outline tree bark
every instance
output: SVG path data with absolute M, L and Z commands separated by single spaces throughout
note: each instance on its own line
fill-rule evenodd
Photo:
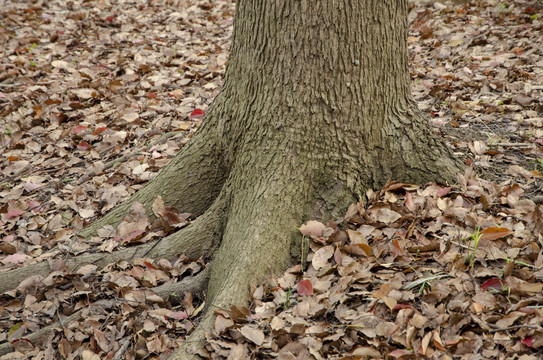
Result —
M 244 303 L 248 297 L 249 283 L 255 283 L 271 272 L 279 272 L 292 261 L 289 250 L 299 237 L 295 228 L 308 218 L 324 219 L 342 214 L 348 204 L 363 196 L 367 189 L 381 187 L 389 179 L 419 183 L 452 180 L 461 166 L 441 140 L 437 138 L 419 111 L 411 95 L 407 58 L 407 1 L 241 1 L 237 5 L 233 40 L 224 87 L 214 107 L 226 115 L 219 119 L 226 165 L 230 171 L 226 183 L 229 194 L 227 221 L 221 245 L 211 267 L 207 304 L 224 308 L 231 304 Z M 191 341 L 187 343 L 175 359 L 187 359 Z M 200 328 L 189 340 L 203 340 L 203 332 Z M 212 325 L 210 312 L 204 316 L 204 329 Z
M 263 1 L 238 0 L 237 4 L 233 40 L 224 86 L 194 138 L 156 178 L 128 202 L 138 200 L 149 208 L 156 196 L 161 195 L 171 207 L 212 219 L 221 219 L 220 231 L 214 231 L 220 243 L 211 263 L 206 303 L 208 307 L 200 326 L 173 359 L 190 359 L 213 324 L 213 308 L 245 303 L 249 296 L 249 284 L 261 281 L 267 274 L 280 272 L 293 261 L 291 250 L 301 238 L 296 228 L 310 218 L 323 220 L 342 215 L 348 205 L 362 197 L 367 189 L 381 187 L 388 179 L 418 183 L 453 180 L 461 166 L 448 149 L 435 135 L 419 111 L 411 95 L 407 59 L 407 0 Z M 125 204 L 82 233 L 88 236 L 105 224 L 117 224 L 130 207 Z M 168 241 L 169 253 L 187 249 Z M 166 255 L 155 251 L 154 256 Z

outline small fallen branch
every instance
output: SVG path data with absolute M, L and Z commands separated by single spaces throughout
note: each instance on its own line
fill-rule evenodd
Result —
M 513 330 L 521 328 L 539 329 L 541 329 L 541 327 L 533 325 L 515 325 L 513 326 L 506 327 L 504 328 L 497 328 L 490 330 L 489 329 L 489 333 L 493 333 L 505 331 Z M 494 326 L 490 324 L 489 324 L 488 325 L 492 327 Z

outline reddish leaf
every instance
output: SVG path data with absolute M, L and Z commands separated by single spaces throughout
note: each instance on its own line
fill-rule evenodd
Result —
M 406 196 L 405 202 L 405 206 L 412 212 L 414 212 L 416 208 L 412 197 L 410 193 L 407 190 L 406 193 L 405 198 Z
M 533 336 L 530 336 L 520 341 L 523 343 L 523 344 L 531 348 L 534 348 L 533 344 L 532 346 Z
M 10 242 L 15 240 L 15 235 L 9 235 L 4 238 L 3 239 L 4 242 Z M 0 221 L 0 225 L 3 225 L 3 223 L 4 222 Z
M 190 115 L 190 118 L 193 119 L 199 119 L 203 118 L 205 114 L 203 110 L 199 109 L 195 109 Z
M 78 144 L 77 145 L 77 149 L 82 151 L 86 151 L 92 148 L 90 144 L 89 145 L 86 141 L 82 141 Z
M 441 188 L 437 191 L 437 195 L 440 197 L 442 197 L 446 195 L 451 191 L 452 187 L 444 187 L 446 188 Z
M 142 235 L 146 232 L 142 230 L 136 230 L 122 238 L 123 241 L 128 243 L 129 242 L 134 241 L 142 237 Z
M 313 295 L 313 289 L 310 280 L 306 279 L 299 282 L 297 286 L 297 293 L 303 296 L 309 295 Z
M 96 128 L 93 133 L 93 135 L 97 135 L 102 132 L 108 129 L 106 128 L 108 127 L 99 127 L 101 128 Z
M 138 266 L 134 266 L 131 270 L 131 273 L 133 277 L 137 279 L 141 279 L 145 276 L 145 272 L 144 269 Z
M 6 219 L 9 220 L 15 218 L 16 218 L 24 213 L 23 211 L 18 209 L 13 209 L 15 210 L 8 211 L 6 214 Z
M 489 240 L 495 240 L 500 238 L 505 237 L 513 233 L 512 231 L 506 228 L 489 227 L 481 231 L 482 235 L 480 239 Z
M 396 255 L 402 255 L 404 252 L 397 238 L 394 238 L 392 242 L 392 252 Z
M 399 303 L 395 305 L 392 310 L 398 310 L 410 308 L 413 308 L 413 306 L 409 304 L 401 303 Z
M 173 312 L 168 315 L 168 317 L 179 321 L 187 318 L 188 316 L 187 312 L 183 311 L 179 311 L 177 312 Z
M 413 355 L 413 352 L 408 350 L 401 349 L 397 349 L 389 353 L 389 355 L 395 358 L 399 358 L 403 356 Z
M 41 210 L 41 203 L 37 202 L 39 201 L 32 200 L 28 200 L 27 203 L 29 207 L 29 211 L 30 210 L 37 212 L 40 212 Z
M 503 287 L 507 284 L 506 283 L 503 279 L 496 278 L 492 278 L 485 281 L 480 287 L 484 290 L 488 290 L 486 289 L 491 288 L 498 291 L 502 291 Z
M 153 264 L 147 261 L 144 261 L 144 265 L 149 269 L 154 270 L 158 270 Z
M 148 92 L 147 96 L 148 96 L 149 99 L 153 99 L 157 97 L 157 94 L 153 92 Z
M 105 18 L 105 21 L 109 22 L 113 22 L 113 20 L 117 17 L 113 15 L 111 16 L 109 16 Z
M 72 128 L 72 133 L 75 134 L 76 134 L 82 131 L 87 130 L 88 130 L 88 127 L 81 125 L 76 126 L 73 130 Z

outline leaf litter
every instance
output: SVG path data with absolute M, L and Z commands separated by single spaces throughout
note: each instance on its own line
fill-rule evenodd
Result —
M 471 166 L 452 187 L 433 183 L 420 186 L 390 182 L 378 192 L 368 191 L 364 199 L 350 207 L 343 218 L 324 224 L 312 220 L 299 228 L 309 243 L 309 253 L 281 276 L 253 286 L 250 306 L 220 310 L 204 351 L 208 358 L 350 359 L 388 358 L 537 359 L 542 355 L 543 215 L 541 184 L 543 133 L 543 50 L 539 45 L 543 26 L 541 5 L 533 1 L 420 2 L 410 4 L 410 67 L 414 96 L 434 127 Z M 190 222 L 190 215 L 165 206 L 159 197 L 152 206 L 157 221 L 150 221 L 137 203 L 119 228 L 103 228 L 96 238 L 75 242 L 72 235 L 146 184 L 179 150 L 205 118 L 206 108 L 219 91 L 227 57 L 234 5 L 228 1 L 156 1 L 146 4 L 128 2 L 50 2 L 8 2 L 0 11 L 6 21 L 0 32 L 2 58 L 8 59 L 0 65 L 1 156 L 0 161 L 0 272 L 45 260 L 54 271 L 49 275 L 33 274 L 15 289 L 0 295 L 0 345 L 11 344 L 16 350 L 2 359 L 44 358 L 87 359 L 110 358 L 167 358 L 196 326 L 205 300 L 201 293 L 165 294 L 160 290 L 205 273 L 205 261 L 181 255 L 175 259 L 120 261 L 99 271 L 91 264 L 74 271 L 66 268 L 65 258 L 89 251 L 109 251 L 159 238 Z M 40 329 L 49 329 L 45 335 L 33 337 Z

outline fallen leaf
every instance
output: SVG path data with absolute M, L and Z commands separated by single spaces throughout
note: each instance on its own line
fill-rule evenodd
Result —
M 17 323 L 10 328 L 8 334 L 8 341 L 12 342 L 17 339 L 21 338 L 21 337 L 24 333 L 25 332 L 27 327 L 25 322 L 19 322 L 21 323 Z
M 299 231 L 305 236 L 312 235 L 318 237 L 322 236 L 323 229 L 327 229 L 325 225 L 318 221 L 311 220 L 304 224 L 299 228 Z
M 398 349 L 389 353 L 389 355 L 395 358 L 400 358 L 403 356 L 409 356 L 413 355 L 413 352 L 409 350 L 399 349 Z
M 20 264 L 24 262 L 28 257 L 27 255 L 19 253 L 14 254 L 10 255 L 9 255 L 4 258 L 1 262 L 4 264 Z
M 313 295 L 313 288 L 310 280 L 306 279 L 301 281 L 297 284 L 297 290 L 298 294 L 304 296 Z
M 240 330 L 241 334 L 248 340 L 252 342 L 258 346 L 262 345 L 263 342 L 265 337 L 264 333 L 259 329 L 250 327 L 249 325 L 244 325 Z
M 195 109 L 190 115 L 190 118 L 193 119 L 198 120 L 196 119 L 201 119 L 203 118 L 205 114 L 203 110 L 199 109 Z
M 481 286 L 482 290 L 486 290 L 490 288 L 500 292 L 506 287 L 506 283 L 503 279 L 493 278 L 485 281 Z
M 83 131 L 88 130 L 89 130 L 89 128 L 83 125 L 79 125 L 77 126 L 72 129 L 72 133 L 75 134 L 77 134 Z
M 167 316 L 178 321 L 188 318 L 188 313 L 184 311 L 176 311 L 178 312 L 172 312 Z
M 17 209 L 13 209 L 13 210 L 8 211 L 5 216 L 7 220 L 10 220 L 18 217 L 24 213 L 22 210 Z
M 234 326 L 234 322 L 230 319 L 224 317 L 220 315 L 218 315 L 215 320 L 215 332 L 216 330 L 218 334 L 220 334 L 227 329 L 231 328 Z
M 419 349 L 419 354 L 424 355 L 426 355 L 430 341 L 432 338 L 432 332 L 428 332 L 423 338 Z
M 522 280 L 514 276 L 510 276 L 506 279 L 512 294 L 513 292 L 522 296 L 533 296 L 537 294 L 542 291 L 543 287 L 543 283 L 533 283 Z
M 446 188 L 442 188 L 438 189 L 437 194 L 438 197 L 442 197 L 446 195 L 451 191 L 452 187 L 444 187 Z
M 318 270 L 325 266 L 327 263 L 328 265 L 328 261 L 334 254 L 334 247 L 332 246 L 325 246 L 315 252 L 312 260 L 312 264 L 315 269 Z
M 92 146 L 85 141 L 82 141 L 77 144 L 77 149 L 81 151 L 86 151 L 92 148 Z
M 522 344 L 523 344 L 531 348 L 534 348 L 533 344 L 532 346 L 533 336 L 528 336 L 530 337 L 527 337 L 522 340 L 521 339 Z
M 438 331 L 436 330 L 435 330 L 431 333 L 433 333 L 433 343 L 435 347 L 442 351 L 447 351 L 447 350 L 443 344 Z
M 512 231 L 506 228 L 490 227 L 485 229 L 480 232 L 481 236 L 480 240 L 494 240 L 505 237 L 513 233 Z
M 380 352 L 376 349 L 371 347 L 357 347 L 351 353 L 352 356 L 367 356 L 373 358 L 382 358 L 382 356 Z

